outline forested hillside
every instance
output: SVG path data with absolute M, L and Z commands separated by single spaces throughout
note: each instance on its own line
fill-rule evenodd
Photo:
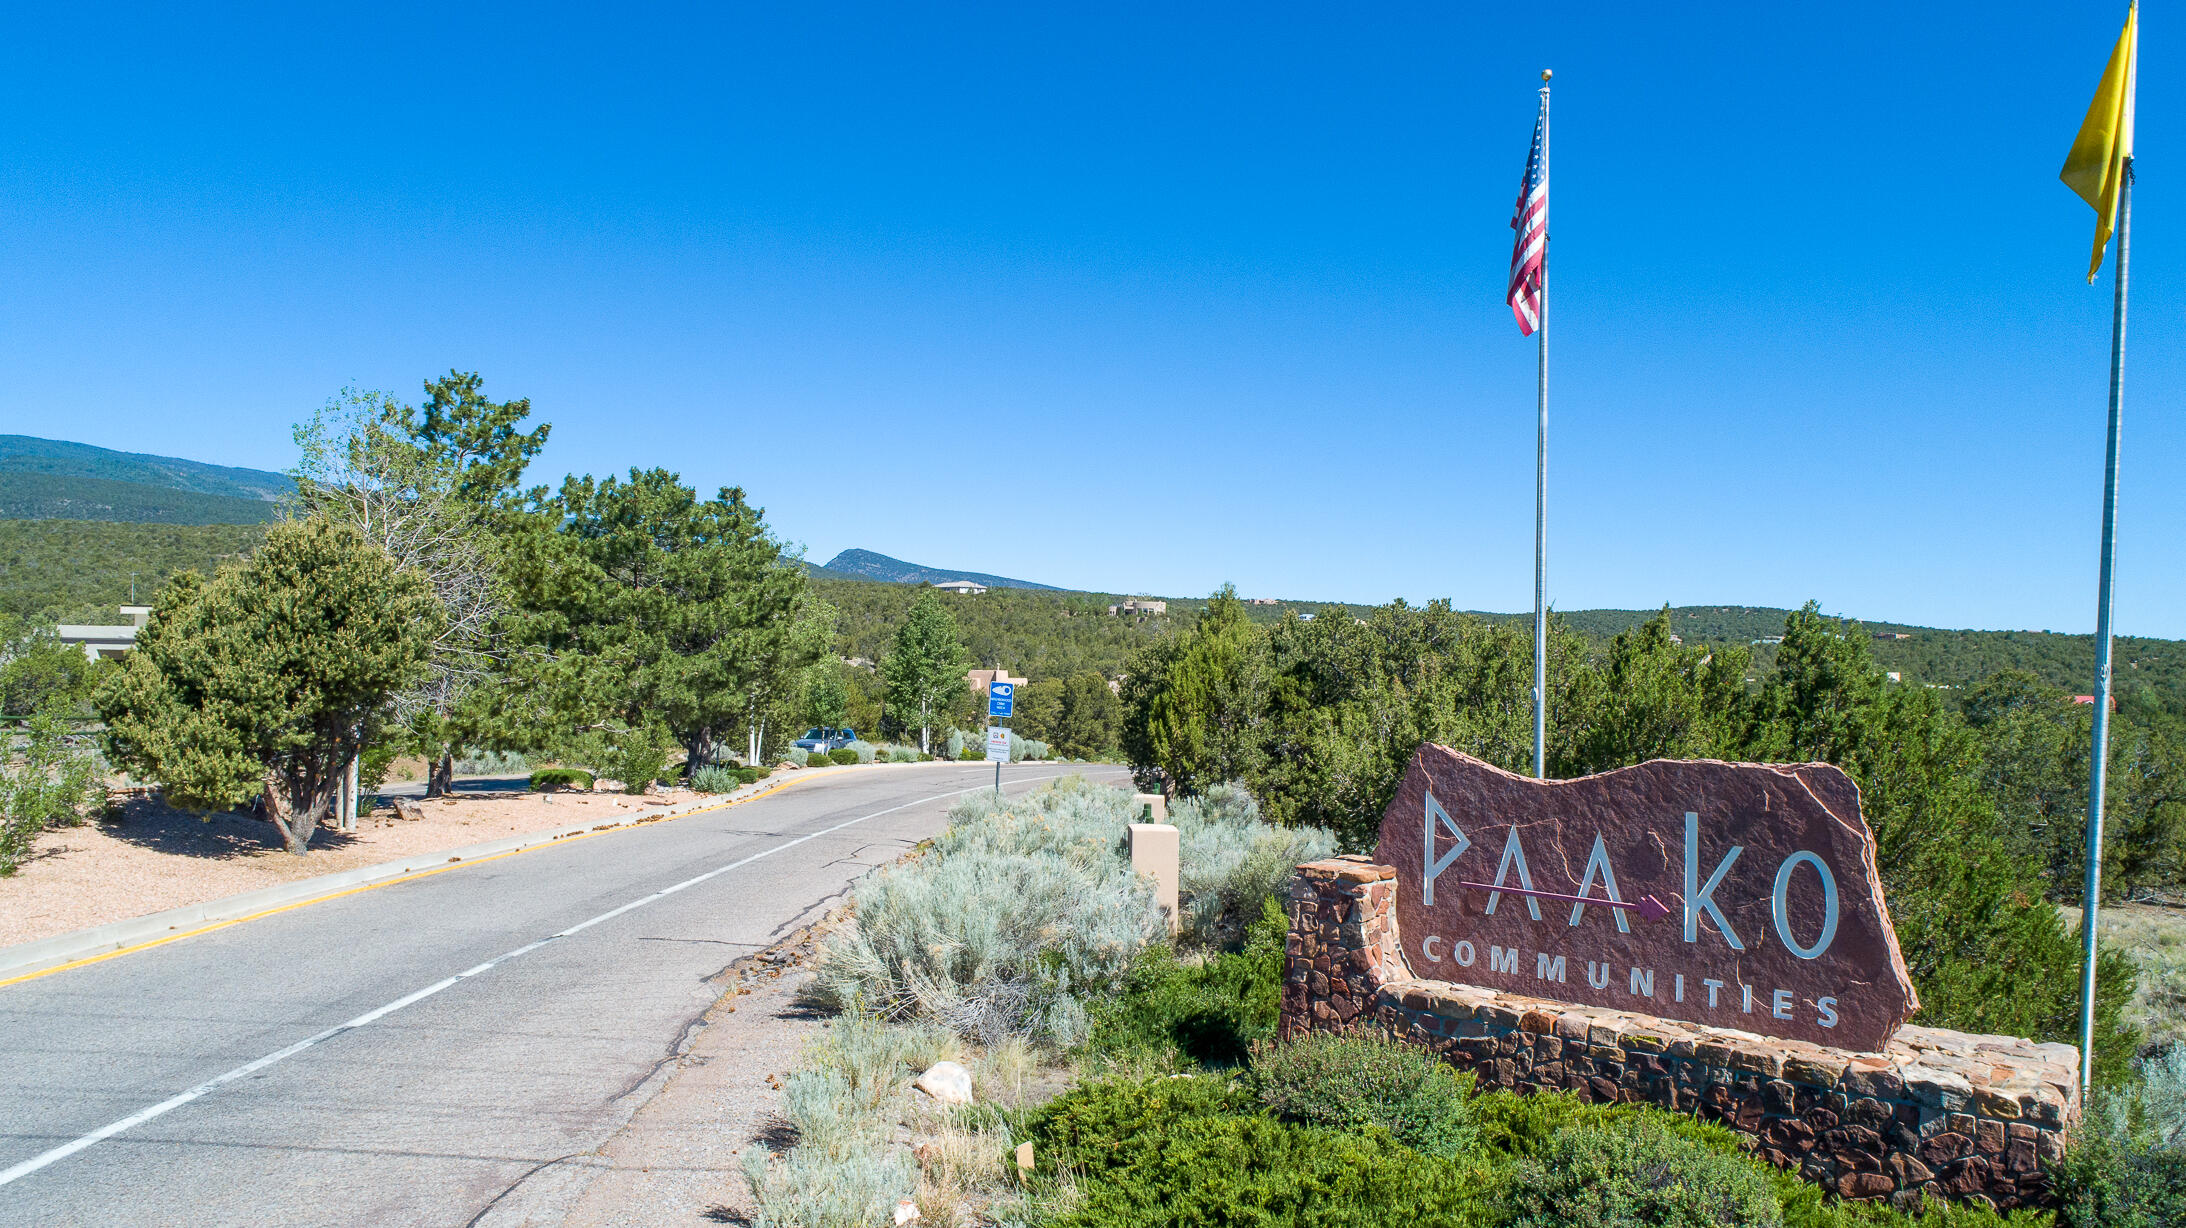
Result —
M 278 501 L 294 492 L 294 482 L 280 473 L 207 464 L 171 457 L 121 452 L 78 443 L 0 434 L 0 520 L 56 519 L 194 525 L 241 525 L 267 523 L 278 514 Z
M 983 668 L 1004 667 L 1032 679 L 1059 677 L 1089 669 L 1115 678 L 1131 651 L 1168 631 L 1178 616 L 1137 618 L 1107 615 L 1106 608 L 1114 599 L 1102 595 L 1020 589 L 996 589 L 976 596 L 947 598 L 971 660 Z M 837 650 L 843 656 L 878 661 L 887 651 L 889 638 L 920 594 L 932 591 L 924 586 L 814 578 L 814 591 L 837 609 Z
M 0 521 L 0 612 L 53 622 L 112 622 L 117 606 L 129 600 L 133 572 L 139 601 L 148 604 L 167 577 L 189 568 L 207 571 L 222 561 L 249 553 L 265 535 L 265 525 L 176 525 L 63 520 Z
M 260 524 L 271 520 L 278 514 L 278 503 L 260 499 L 190 492 L 135 482 L 50 474 L 0 471 L 0 520 L 58 519 L 196 525 L 219 524 Z
M 0 520 L 0 611 L 56 621 L 105 620 L 128 597 L 131 572 L 144 601 L 174 572 L 246 553 L 265 531 L 257 524 L 135 524 L 64 520 Z M 1134 648 L 1196 618 L 1205 599 L 1171 599 L 1167 616 L 1116 617 L 1105 612 L 1119 595 L 1000 587 L 982 595 L 952 599 L 967 649 L 981 667 L 1003 666 L 1031 678 L 1058 678 L 1089 669 L 1115 679 Z M 2048 686 L 2084 693 L 2092 689 L 2093 637 L 2034 631 L 1941 630 L 1894 623 L 1865 623 L 1862 635 L 1905 635 L 1903 639 L 1870 639 L 1878 666 L 1901 674 L 1902 685 L 1950 688 L 1953 694 L 2006 669 L 2026 670 Z M 815 590 L 838 610 L 837 649 L 842 656 L 879 660 L 889 636 L 924 586 L 844 578 L 830 568 L 812 568 Z M 2120 702 L 2186 711 L 2186 641 L 2126 637 L 2115 642 Z M 1670 610 L 1671 624 L 1688 645 L 1752 645 L 1755 685 L 1774 669 L 1776 646 L 1751 641 L 1781 634 L 1791 610 L 1763 607 L 1681 607 Z M 1656 611 L 1581 610 L 1555 616 L 1597 644 L 1652 618 Z M 1297 614 L 1346 619 L 1371 616 L 1374 607 L 1287 602 L 1243 607 L 1247 619 L 1263 626 Z M 1482 614 L 1496 623 L 1530 624 L 1526 615 Z

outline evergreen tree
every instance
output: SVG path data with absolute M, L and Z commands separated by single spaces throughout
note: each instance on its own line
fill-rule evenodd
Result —
M 1046 737 L 1057 752 L 1067 757 L 1089 759 L 1109 754 L 1116 748 L 1121 724 L 1121 702 L 1098 671 L 1080 670 L 1061 682 L 1055 722 Z
M 1822 617 L 1811 603 L 1788 618 L 1776 673 L 1761 690 L 1747 757 L 1782 762 L 1821 760 L 1843 767 L 1859 787 L 1863 814 L 1876 835 L 1878 868 L 1904 958 L 1922 998 L 1921 1022 L 1969 1031 L 2077 1041 L 2080 945 L 2047 899 L 2041 868 L 2001 836 L 1994 802 L 1982 788 L 1980 747 L 1971 729 L 1928 690 L 1887 689 L 1862 627 Z M 2136 979 L 2130 963 L 2113 951 L 2098 966 L 2096 1061 L 2105 1082 L 2123 1075 L 2138 1037 L 2121 1016 Z M 2011 707 L 1991 692 L 1978 706 L 1986 714 Z
M 1261 761 L 1255 737 L 1262 712 L 1263 661 L 1258 640 L 1232 585 L 1225 585 L 1213 598 L 1170 657 L 1148 656 L 1142 665 L 1159 669 L 1159 677 L 1146 705 L 1144 721 L 1134 736 L 1141 741 L 1152 782 L 1171 795 L 1191 795 L 1225 782 L 1250 779 Z
M 185 572 L 165 588 L 132 651 L 99 690 L 95 703 L 107 723 L 106 744 L 111 761 L 160 784 L 169 802 L 191 810 L 227 810 L 261 798 L 288 851 L 302 855 L 373 722 L 395 694 L 422 674 L 442 613 L 427 587 L 349 527 L 306 520 L 276 525 L 250 560 L 206 580 Z
M 667 470 L 656 469 L 601 479 L 571 477 L 521 540 L 513 570 L 526 615 L 526 635 L 533 652 L 520 689 L 510 697 L 534 726 L 533 740 L 550 746 L 582 729 L 616 739 L 645 739 L 648 727 L 662 726 L 685 750 L 690 770 L 712 762 L 726 736 L 751 730 L 783 684 L 813 662 L 818 647 L 796 640 L 806 581 L 739 488 L 726 488 L 705 502 Z

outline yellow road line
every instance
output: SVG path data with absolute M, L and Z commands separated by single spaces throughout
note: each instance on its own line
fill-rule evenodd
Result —
M 711 806 L 637 822 L 614 824 L 525 847 L 463 861 L 316 896 L 188 930 L 1 980 L 0 988 L 161 946 L 165 944 L 315 904 L 476 865 L 480 865 L 540 849 L 560 847 L 585 838 L 633 830 L 660 822 L 718 811 L 770 796 L 799 782 L 819 778 L 802 774 L 779 781 L 750 795 Z

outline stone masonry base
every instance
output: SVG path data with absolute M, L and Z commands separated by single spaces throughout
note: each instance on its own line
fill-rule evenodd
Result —
M 2058 1158 L 2078 1111 L 2077 1052 L 2070 1046 L 1906 1025 L 1881 1054 L 1859 1054 L 1648 1016 L 1412 977 L 1396 939 L 1394 870 L 1347 856 L 1301 866 L 1292 888 L 1281 1034 L 1370 1028 L 1434 1051 L 1491 1087 L 1562 1090 L 1594 1102 L 1648 1103 L 1720 1122 L 1743 1135 L 1747 1149 L 1848 1199 L 1890 1199 L 1902 1207 L 1938 1195 L 2002 1209 L 2045 1204 L 2049 1192 L 2041 1162 Z

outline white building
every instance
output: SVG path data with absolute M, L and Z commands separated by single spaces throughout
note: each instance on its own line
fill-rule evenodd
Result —
M 57 638 L 63 642 L 81 645 L 88 660 L 116 659 L 126 654 L 133 645 L 136 635 L 147 623 L 151 607 L 134 605 L 118 606 L 120 615 L 131 620 L 128 625 L 81 625 L 63 624 L 56 626 Z
M 934 584 L 936 589 L 961 595 L 976 595 L 987 592 L 987 587 L 969 580 L 953 580 Z

